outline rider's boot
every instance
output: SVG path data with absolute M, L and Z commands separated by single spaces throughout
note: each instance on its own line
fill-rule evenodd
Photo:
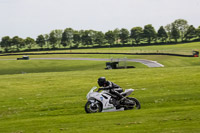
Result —
M 128 101 L 126 97 L 124 97 L 120 99 L 120 103 L 123 104 L 128 104 L 127 101 Z
M 123 104 L 133 104 L 131 100 L 130 100 L 125 97 L 124 97 L 120 99 L 120 103 Z

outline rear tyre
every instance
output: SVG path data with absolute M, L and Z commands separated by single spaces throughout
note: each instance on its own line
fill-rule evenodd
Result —
M 100 103 L 101 102 L 96 101 L 94 102 L 88 101 L 85 105 L 85 109 L 86 113 L 94 113 L 101 112 L 102 111 L 102 107 Z
M 136 98 L 128 97 L 126 98 L 134 102 L 134 105 L 125 107 L 125 110 L 138 109 L 142 108 L 141 107 L 140 103 Z

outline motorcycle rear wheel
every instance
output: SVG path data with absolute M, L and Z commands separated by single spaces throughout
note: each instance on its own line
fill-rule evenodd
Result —
M 141 107 L 140 103 L 136 98 L 128 97 L 126 98 L 134 102 L 135 104 L 133 106 L 129 106 L 125 107 L 125 110 L 138 109 L 142 108 Z
M 85 105 L 85 109 L 86 113 L 95 113 L 103 111 L 102 110 L 101 104 L 99 102 L 95 103 L 93 103 L 90 101 L 88 101 Z M 92 104 L 93 104 L 93 105 L 92 106 Z

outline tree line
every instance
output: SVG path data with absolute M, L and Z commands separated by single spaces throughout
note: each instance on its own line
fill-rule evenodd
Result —
M 102 31 L 88 30 L 82 30 L 78 31 L 71 28 L 67 28 L 64 30 L 54 30 L 47 34 L 42 35 L 38 35 L 36 39 L 29 37 L 25 39 L 15 36 L 12 38 L 8 36 L 2 37 L 1 42 L 0 40 L 1 51 L 7 52 L 25 50 L 30 50 L 35 48 L 40 49 L 45 49 L 68 48 L 91 47 L 111 46 L 140 45 L 146 44 L 144 45 L 159 43 L 163 44 L 164 43 L 170 43 L 185 42 L 195 40 L 200 40 L 200 25 L 197 29 L 192 25 L 188 24 L 187 20 L 182 19 L 178 19 L 173 22 L 164 26 L 160 26 L 157 32 L 154 27 L 150 24 L 144 26 L 144 28 L 140 27 L 133 27 L 130 31 L 126 28 L 110 30 L 104 33 Z

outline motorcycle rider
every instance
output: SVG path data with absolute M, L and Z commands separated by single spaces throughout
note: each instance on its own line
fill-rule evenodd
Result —
M 125 102 L 125 100 L 126 98 L 119 93 L 122 93 L 123 91 L 123 89 L 118 85 L 110 81 L 107 81 L 105 77 L 100 77 L 97 82 L 98 82 L 98 84 L 101 88 L 98 89 L 98 93 L 100 90 L 109 90 L 110 93 L 117 96 L 121 102 Z

